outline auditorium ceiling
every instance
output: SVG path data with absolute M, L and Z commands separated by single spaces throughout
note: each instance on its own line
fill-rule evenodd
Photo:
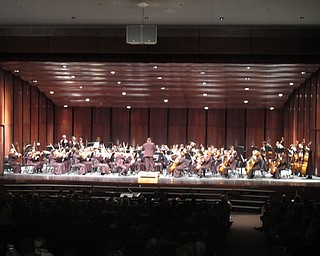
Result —
M 57 105 L 69 107 L 81 106 L 100 107 L 126 107 L 139 108 L 143 107 L 158 108 L 272 108 L 280 109 L 294 89 L 298 88 L 301 83 L 319 68 L 318 64 L 283 62 L 250 63 L 250 61 L 224 63 L 166 62 L 117 62 L 85 61 L 81 62 L 69 61 L 31 61 L 5 61 L 0 62 L 2 68 L 11 72 L 35 86 Z M 316 0 L 305 1 L 301 0 L 288 1 L 270 0 L 245 1 L 233 0 L 226 1 L 214 0 L 183 0 L 179 1 L 165 0 L 159 1 L 113 0 L 90 1 L 86 0 L 53 1 L 49 0 L 23 0 L 19 1 L 3 0 L 0 12 L 0 27 L 29 26 L 86 27 L 131 25 L 136 24 L 155 24 L 159 26 L 213 26 L 217 27 L 232 26 L 320 26 L 320 1 Z
M 255 108 L 281 108 L 294 89 L 299 87 L 302 82 L 318 69 L 318 64 L 248 64 L 216 63 L 134 63 L 66 62 L 2 62 L 0 64 L 4 69 L 12 72 L 39 89 L 58 106 L 122 107 L 142 108 L 146 107 L 157 108 L 167 107 L 174 108 Z

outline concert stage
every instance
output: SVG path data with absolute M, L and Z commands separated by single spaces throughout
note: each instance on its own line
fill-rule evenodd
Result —
M 154 199 L 164 196 L 173 199 L 186 200 L 195 199 L 199 201 L 205 200 L 211 204 L 219 200 L 222 194 L 226 194 L 234 206 L 234 209 L 255 210 L 259 211 L 262 205 L 268 201 L 274 199 L 279 199 L 282 194 L 287 194 L 291 199 L 297 193 L 304 198 L 314 201 L 320 201 L 320 178 L 315 176 L 310 179 L 305 177 L 291 176 L 290 177 L 284 176 L 279 179 L 275 179 L 271 177 L 264 177 L 257 175 L 252 179 L 248 179 L 237 175 L 233 175 L 229 178 L 225 178 L 220 176 L 214 176 L 210 173 L 201 178 L 185 176 L 178 178 L 161 175 L 145 174 L 144 177 L 137 175 L 120 176 L 117 174 L 102 175 L 96 172 L 84 175 L 72 174 L 57 175 L 49 174 L 17 174 L 7 173 L 0 177 L 1 187 L 1 193 L 16 193 L 24 195 L 30 195 L 35 192 L 39 194 L 47 195 L 54 197 L 60 194 L 67 196 L 74 193 L 77 193 L 87 198 L 103 198 L 116 197 L 120 198 L 126 196 L 133 198 L 137 198 L 141 195 Z

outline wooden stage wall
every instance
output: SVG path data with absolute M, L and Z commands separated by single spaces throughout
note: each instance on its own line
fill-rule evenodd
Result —
M 57 142 L 64 133 L 69 138 L 73 135 L 81 137 L 86 141 L 93 141 L 99 136 L 107 145 L 110 141 L 115 144 L 125 142 L 134 145 L 142 144 L 149 135 L 158 144 L 171 144 L 194 142 L 198 144 L 209 145 L 220 147 L 229 147 L 230 145 L 243 146 L 250 152 L 251 146 L 255 145 L 260 147 L 263 140 L 270 138 L 273 145 L 284 135 L 286 147 L 297 140 L 305 138 L 307 142 L 312 141 L 312 146 L 316 175 L 320 167 L 320 140 L 320 119 L 316 113 L 320 113 L 320 79 L 319 71 L 313 75 L 296 90 L 290 96 L 283 109 L 273 111 L 266 109 L 211 109 L 207 110 L 199 109 L 156 109 L 150 108 L 136 109 L 116 108 L 87 108 L 83 107 L 67 108 L 56 106 L 41 92 L 35 87 L 9 72 L 0 70 L 0 127 L 1 149 L 0 166 L 3 167 L 3 156 L 9 153 L 11 143 L 15 143 L 20 150 L 27 145 L 36 141 L 41 143 L 42 150 L 47 144 Z

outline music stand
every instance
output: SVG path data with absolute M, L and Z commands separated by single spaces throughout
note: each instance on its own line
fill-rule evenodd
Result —
M 244 153 L 246 152 L 244 146 L 236 146 L 236 150 L 239 154 L 241 156 L 237 159 L 240 159 L 238 167 L 240 167 L 240 174 L 239 176 L 243 177 L 242 175 L 242 171 L 245 166 L 245 164 Z

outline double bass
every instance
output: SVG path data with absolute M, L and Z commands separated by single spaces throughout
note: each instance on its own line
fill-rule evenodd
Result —
M 306 176 L 307 166 L 308 168 L 309 154 L 310 148 L 311 142 L 310 142 L 305 149 L 304 158 L 303 156 L 303 161 L 301 169 L 301 174 L 302 176 Z

